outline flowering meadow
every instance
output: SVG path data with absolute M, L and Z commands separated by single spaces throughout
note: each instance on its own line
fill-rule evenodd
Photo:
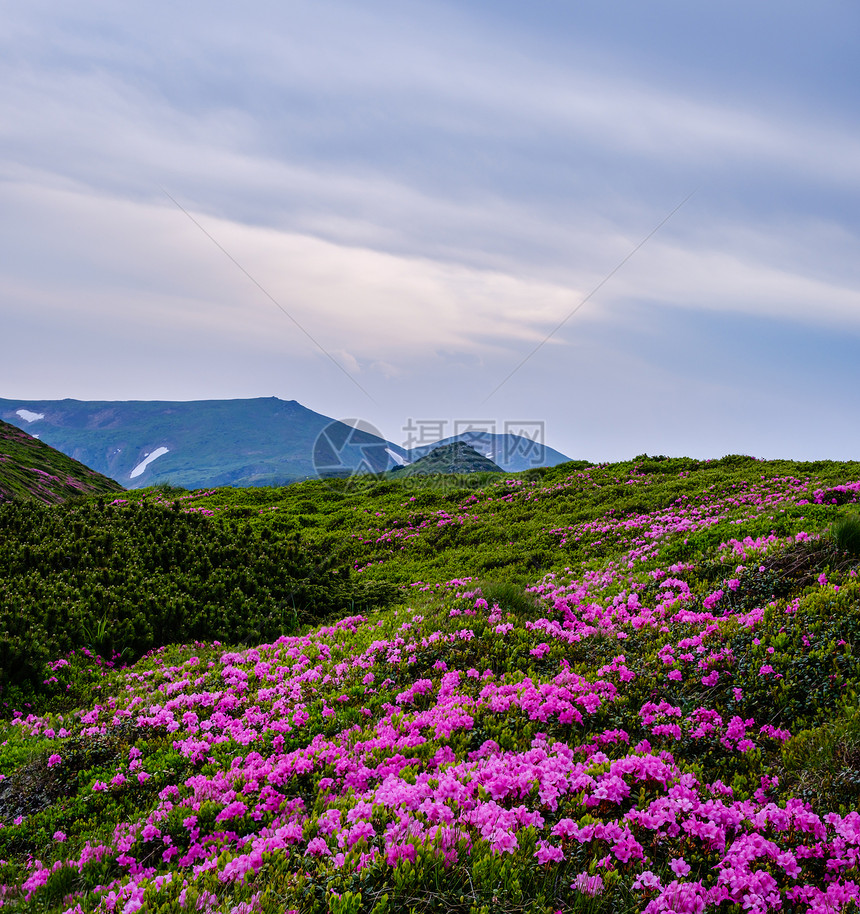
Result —
M 345 606 L 322 622 L 256 643 L 226 644 L 208 638 L 156 647 L 141 658 L 106 656 L 84 643 L 48 661 L 41 686 L 0 721 L 0 908 L 27 912 L 363 912 L 561 912 L 848 911 L 860 903 L 860 581 L 860 464 L 771 464 L 746 458 L 702 461 L 643 459 L 609 466 L 565 465 L 545 472 L 414 487 L 385 480 L 358 490 L 317 482 L 282 490 L 218 491 L 195 496 L 151 491 L 124 496 L 99 510 L 200 514 L 215 532 L 239 523 L 263 544 L 302 531 L 308 549 L 330 549 L 354 579 L 398 584 L 402 602 L 385 608 Z

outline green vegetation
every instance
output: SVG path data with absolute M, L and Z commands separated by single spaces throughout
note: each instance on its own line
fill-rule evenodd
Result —
M 233 644 L 261 643 L 337 611 L 353 611 L 390 602 L 396 595 L 395 589 L 380 582 L 356 580 L 335 551 L 305 546 L 298 534 L 274 535 L 271 530 L 253 528 L 233 514 L 213 523 L 201 513 L 181 511 L 179 500 L 160 506 L 144 502 L 129 505 L 99 499 L 59 509 L 25 502 L 0 506 L 0 594 L 0 697 L 6 704 L 44 691 L 45 663 L 77 648 L 87 648 L 108 660 L 134 660 L 163 643 L 214 639 Z
M 45 661 L 82 646 L 110 660 L 131 660 L 168 641 L 205 640 L 250 644 L 292 632 L 317 618 L 391 603 L 396 594 L 466 576 L 482 582 L 494 601 L 532 601 L 522 590 L 547 574 L 606 566 L 624 542 L 602 530 L 598 518 L 641 515 L 748 490 L 763 479 L 802 478 L 823 492 L 860 475 L 860 464 L 767 462 L 732 456 L 715 461 L 641 457 L 626 463 L 598 467 L 580 461 L 520 474 L 475 473 L 395 479 L 371 476 L 301 483 L 282 488 L 221 489 L 191 493 L 168 484 L 56 510 L 32 505 L 0 507 L 0 588 L 0 696 L 32 701 L 41 688 Z M 706 586 L 724 570 L 707 559 L 716 544 L 737 536 L 789 535 L 840 517 L 811 559 L 806 546 L 781 552 L 775 574 L 800 586 L 813 582 L 812 569 L 831 565 L 848 564 L 857 553 L 857 513 L 841 514 L 833 504 L 789 505 L 770 515 L 743 504 L 703 530 L 667 541 L 660 552 L 664 561 L 696 561 L 696 577 Z M 30 438 L 53 459 L 68 459 Z
M 853 557 L 860 557 L 860 514 L 853 513 L 839 519 L 833 526 L 833 539 L 838 549 Z
M 254 529 L 268 529 L 278 536 L 300 531 L 305 541 L 323 550 L 339 546 L 362 576 L 406 586 L 420 582 L 434 584 L 464 576 L 532 585 L 546 573 L 563 571 L 566 566 L 601 567 L 619 551 L 618 536 L 600 532 L 598 518 L 644 515 L 680 504 L 705 504 L 720 494 L 727 502 L 767 479 L 797 478 L 811 490 L 829 491 L 844 481 L 860 478 L 859 463 L 764 461 L 734 455 L 715 461 L 642 457 L 605 467 L 581 461 L 517 474 L 474 473 L 439 477 L 412 477 L 400 480 L 371 477 L 305 482 L 278 489 L 222 489 L 187 500 L 189 510 L 211 511 L 216 519 L 240 517 Z M 765 513 L 752 503 L 727 511 L 718 523 L 688 537 L 674 536 L 660 551 L 667 561 L 699 561 L 722 541 L 736 536 L 785 535 L 805 529 L 823 529 L 842 513 L 831 504 L 786 505 Z M 125 495 L 131 501 L 159 501 L 145 492 Z M 583 526 L 577 537 L 566 535 L 575 526 Z M 838 491 L 827 501 L 844 497 Z
M 860 902 L 860 560 L 855 543 L 860 464 L 767 462 L 734 455 L 715 461 L 642 457 L 610 466 L 576 463 L 525 473 L 313 481 L 286 488 L 188 492 L 163 487 L 62 506 L 14 505 L 0 509 L 0 662 L 10 703 L 0 738 L 0 900 L 16 911 L 243 914 L 397 914 L 401 912 L 654 914 L 719 910 L 851 912 Z

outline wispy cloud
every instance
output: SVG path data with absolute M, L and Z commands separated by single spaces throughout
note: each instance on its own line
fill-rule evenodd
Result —
M 115 320 L 132 327 L 170 320 L 175 329 L 242 336 L 292 352 L 307 345 L 274 304 L 203 234 L 173 207 L 97 197 L 90 194 L 4 185 L 0 191 L 6 211 L 14 221 L 19 258 L 6 277 L 19 290 L 30 287 L 27 308 L 41 295 L 42 307 L 67 309 L 71 302 L 80 319 Z M 336 244 L 312 236 L 255 227 L 197 214 L 208 232 L 290 313 L 335 349 L 344 348 L 367 360 L 387 355 L 389 365 L 418 349 L 475 345 L 475 338 L 530 339 L 578 294 L 575 290 L 489 271 Z M 33 274 L 35 245 L 41 244 L 42 272 L 37 280 Z

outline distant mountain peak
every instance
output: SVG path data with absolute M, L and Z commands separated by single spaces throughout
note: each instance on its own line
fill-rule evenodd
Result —
M 442 474 L 458 474 L 478 472 L 494 472 L 501 473 L 505 471 L 491 460 L 481 454 L 472 445 L 460 440 L 436 447 L 410 465 L 399 468 L 391 473 L 395 476 Z

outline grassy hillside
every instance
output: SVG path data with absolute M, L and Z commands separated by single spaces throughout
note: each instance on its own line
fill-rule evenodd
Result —
M 737 456 L 709 462 L 644 458 L 610 466 L 569 465 L 534 474 L 370 482 L 361 491 L 347 481 L 313 482 L 282 490 L 130 493 L 92 510 L 92 526 L 187 523 L 200 542 L 240 541 L 244 557 L 210 551 L 213 568 L 266 567 L 258 581 L 279 573 L 263 559 L 301 530 L 303 551 L 329 559 L 353 583 L 398 585 L 401 605 L 332 615 L 325 623 L 254 643 L 254 600 L 244 601 L 245 644 L 217 644 L 199 630 L 195 642 L 159 648 L 125 669 L 98 655 L 98 642 L 75 632 L 76 649 L 49 662 L 21 712 L 0 725 L 0 901 L 20 911 L 424 912 L 847 911 L 860 902 L 860 663 L 857 658 L 860 629 L 860 464 L 761 462 Z M 41 578 L 82 590 L 97 584 L 110 561 L 96 557 L 69 570 L 58 558 Z M 25 614 L 33 566 L 7 565 L 0 586 Z M 150 552 L 168 578 L 194 577 L 180 555 Z M 40 541 L 49 541 L 50 514 L 69 522 L 69 508 L 43 509 Z M 79 511 L 83 540 L 91 522 Z
M 252 643 L 270 639 L 329 613 L 390 602 L 396 590 L 378 581 L 360 579 L 336 556 L 301 542 L 298 536 L 280 537 L 233 522 L 212 523 L 201 513 L 182 509 L 182 501 L 130 504 L 122 498 L 93 500 L 59 511 L 30 503 L 0 505 L 0 588 L 0 699 L 7 705 L 44 692 L 45 663 L 75 648 L 88 647 L 107 660 L 129 662 L 168 642 L 204 639 Z
M 34 501 L 55 504 L 89 495 L 123 491 L 120 485 L 50 447 L 46 444 L 13 426 L 0 421 L 0 503 L 15 501 Z

